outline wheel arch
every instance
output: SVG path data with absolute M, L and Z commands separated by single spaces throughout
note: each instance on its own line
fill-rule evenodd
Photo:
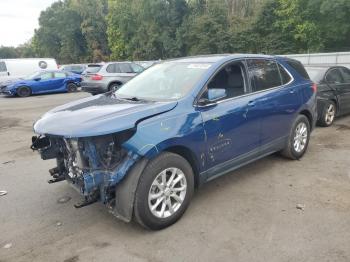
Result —
M 186 147 L 182 145 L 178 145 L 176 146 L 172 146 L 164 149 L 163 152 L 169 152 L 180 155 L 182 157 L 191 165 L 193 171 L 195 184 L 195 187 L 198 187 L 200 183 L 199 172 L 199 168 L 198 161 L 193 151 L 187 147 Z
M 309 110 L 305 109 L 298 113 L 301 115 L 302 115 L 306 116 L 309 121 L 310 126 L 313 130 L 314 126 L 314 120 L 312 114 Z
M 33 90 L 30 86 L 26 85 L 20 85 L 15 88 L 16 94 L 18 97 L 18 91 L 19 89 L 24 87 L 29 89 L 30 90 L 30 94 L 35 94 L 35 92 L 33 92 Z

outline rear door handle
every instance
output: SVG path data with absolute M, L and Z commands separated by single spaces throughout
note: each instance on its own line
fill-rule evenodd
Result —
M 249 107 L 254 107 L 255 105 L 255 101 L 249 101 L 248 104 Z
M 291 89 L 289 92 L 290 94 L 294 94 L 295 93 L 295 89 Z

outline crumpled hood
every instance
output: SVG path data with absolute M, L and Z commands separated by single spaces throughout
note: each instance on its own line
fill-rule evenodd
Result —
M 7 86 L 19 83 L 24 80 L 20 78 L 11 78 L 13 79 L 9 79 L 2 81 L 0 81 L 0 87 L 5 86 Z
M 138 121 L 169 111 L 176 107 L 177 101 L 165 102 L 135 102 L 116 98 L 110 94 L 105 94 L 83 99 L 60 106 L 48 112 L 34 124 L 34 132 L 41 134 L 47 134 L 68 137 L 84 137 L 104 135 L 129 129 L 135 127 Z

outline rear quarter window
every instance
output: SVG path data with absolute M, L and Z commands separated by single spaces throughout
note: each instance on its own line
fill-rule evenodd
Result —
M 307 72 L 301 62 L 294 60 L 288 60 L 286 61 L 288 65 L 292 67 L 300 76 L 307 80 L 310 80 L 310 78 Z
M 289 73 L 288 73 L 284 67 L 279 64 L 278 65 L 279 70 L 281 77 L 283 86 L 284 85 L 288 83 L 292 80 L 292 78 Z

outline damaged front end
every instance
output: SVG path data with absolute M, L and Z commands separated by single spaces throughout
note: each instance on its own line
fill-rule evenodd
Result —
M 40 155 L 43 160 L 52 159 L 56 159 L 57 166 L 49 170 L 52 179 L 48 183 L 53 183 L 66 180 L 72 184 L 84 197 L 84 201 L 75 205 L 78 208 L 100 201 L 111 208 L 115 202 L 115 191 L 116 186 L 123 178 L 140 157 L 138 154 L 127 150 L 122 147 L 123 142 L 127 141 L 134 133 L 133 129 L 113 134 L 93 137 L 73 138 L 67 138 L 59 136 L 33 136 L 31 149 L 39 151 Z

